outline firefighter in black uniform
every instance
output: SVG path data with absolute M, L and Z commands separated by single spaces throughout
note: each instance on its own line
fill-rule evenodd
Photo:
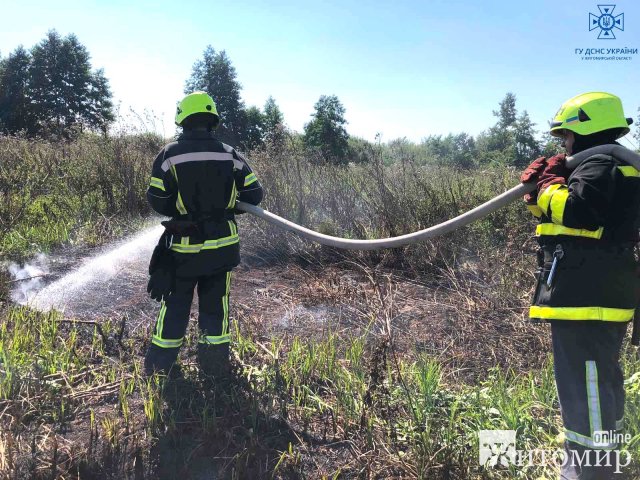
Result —
M 611 478 L 615 469 L 615 454 L 610 452 L 611 467 L 606 466 L 606 460 L 597 462 L 596 457 L 620 446 L 617 433 L 623 428 L 624 397 L 623 375 L 619 362 L 622 341 L 638 301 L 636 267 L 633 249 L 638 239 L 637 216 L 640 209 L 640 172 L 617 158 L 605 155 L 591 156 L 571 172 L 566 168 L 564 153 L 547 159 L 543 157 L 534 161 L 521 175 L 522 182 L 537 181 L 537 191 L 525 197 L 528 207 L 541 220 L 535 232 L 540 246 L 538 280 L 530 312 L 530 318 L 548 321 L 551 325 L 555 376 L 564 427 L 566 462 L 561 470 L 561 479 L 590 479 Z M 563 104 L 551 124 L 551 134 L 563 138 L 567 154 L 574 154 L 595 146 L 613 144 L 628 132 L 632 119 L 625 118 L 620 98 L 604 92 L 591 92 L 574 97 Z
M 147 197 L 154 210 L 163 215 L 172 217 L 161 240 L 170 251 L 171 293 L 163 292 L 161 305 L 145 360 L 145 371 L 167 373 L 175 363 L 187 328 L 194 290 L 197 286 L 199 302 L 199 326 L 198 361 L 204 373 L 216 376 L 227 374 L 229 362 L 229 292 L 232 270 L 240 261 L 238 228 L 234 217 L 236 200 L 258 205 L 263 195 L 262 187 L 243 156 L 233 148 L 217 140 L 212 133 L 220 121 L 214 100 L 206 92 L 195 92 L 186 96 L 178 105 L 174 122 L 184 130 L 176 141 L 165 146 L 154 161 Z

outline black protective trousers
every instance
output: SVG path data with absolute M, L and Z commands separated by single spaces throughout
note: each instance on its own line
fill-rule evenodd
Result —
M 618 478 L 615 474 L 616 450 L 623 446 L 616 441 L 621 432 L 624 412 L 624 379 L 619 360 L 621 348 L 627 327 L 627 322 L 583 321 L 557 320 L 551 322 L 555 377 L 562 417 L 565 429 L 565 451 L 569 459 L 561 469 L 561 479 L 601 479 Z M 602 455 L 610 450 L 609 460 L 597 461 L 596 455 Z
M 164 358 L 163 363 L 173 363 L 183 342 L 188 324 L 194 291 L 197 286 L 199 314 L 198 319 L 200 332 L 199 343 L 210 345 L 219 345 L 228 344 L 230 339 L 229 330 L 229 294 L 231 279 L 231 270 L 208 276 L 192 277 L 176 277 L 174 291 L 161 305 L 152 336 L 152 350 L 163 352 L 158 358 Z M 155 365 L 161 368 L 168 368 L 170 365 Z

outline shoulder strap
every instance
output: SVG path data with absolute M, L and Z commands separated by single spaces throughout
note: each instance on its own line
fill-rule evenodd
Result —
M 586 158 L 584 161 L 585 162 L 596 159 L 607 160 L 613 160 L 617 162 L 621 162 L 620 160 L 615 157 L 611 155 L 603 154 L 595 154 Z

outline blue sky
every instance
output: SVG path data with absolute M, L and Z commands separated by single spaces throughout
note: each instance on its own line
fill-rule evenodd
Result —
M 320 95 L 337 95 L 345 106 L 349 133 L 372 140 L 379 131 L 384 142 L 402 136 L 417 141 L 428 135 L 464 131 L 476 135 L 496 122 L 491 113 L 508 90 L 516 94 L 519 110 L 526 109 L 541 129 L 565 99 L 584 91 L 605 90 L 621 96 L 627 115 L 637 118 L 640 105 L 640 53 L 628 61 L 585 61 L 575 54 L 575 48 L 640 48 L 640 1 L 617 1 L 614 14 L 625 13 L 625 31 L 614 30 L 617 40 L 597 40 L 597 31 L 588 32 L 589 12 L 598 13 L 598 2 L 579 0 L 522 2 L 506 1 L 483 2 L 455 0 L 413 1 L 248 1 L 211 2 L 197 1 L 37 1 L 5 2 L 2 9 L 5 21 L 0 32 L 0 53 L 4 56 L 20 44 L 31 48 L 53 27 L 64 35 L 74 32 L 91 53 L 93 68 L 103 68 L 122 112 L 152 110 L 160 120 L 155 127 L 167 135 L 173 134 L 173 112 L 192 67 L 207 45 L 227 52 L 237 71 L 245 104 L 263 106 L 269 94 L 275 98 L 291 128 L 301 131 Z

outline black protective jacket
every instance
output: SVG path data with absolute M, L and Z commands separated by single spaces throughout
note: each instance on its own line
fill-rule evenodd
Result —
M 638 301 L 637 288 L 638 283 L 633 248 L 638 239 L 638 215 L 640 211 L 640 171 L 612 156 L 596 155 L 589 158 L 572 171 L 564 185 L 551 185 L 537 195 L 540 223 L 535 231 L 540 245 L 538 280 L 530 312 L 530 318 L 549 320 L 592 320 L 625 322 L 632 319 Z
M 187 235 L 168 234 L 175 257 L 176 275 L 186 277 L 210 275 L 236 267 L 240 261 L 238 232 L 234 214 L 236 200 L 258 205 L 263 197 L 262 187 L 243 156 L 231 147 L 217 140 L 211 132 L 196 130 L 184 132 L 177 140 L 165 146 L 155 159 L 147 197 L 154 210 L 175 220 L 192 221 L 197 227 Z

